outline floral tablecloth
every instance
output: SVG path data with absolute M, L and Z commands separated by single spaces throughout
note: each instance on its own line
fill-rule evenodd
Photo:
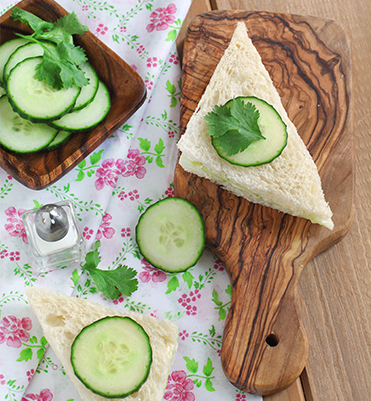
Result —
M 164 399 L 176 401 L 227 401 L 258 400 L 262 398 L 243 393 L 232 386 L 224 376 L 220 361 L 221 341 L 224 323 L 231 299 L 229 279 L 221 264 L 209 251 L 205 250 L 199 262 L 184 274 L 167 274 L 152 267 L 140 256 L 135 239 L 135 227 L 141 213 L 157 200 L 173 196 L 173 177 L 177 154 L 176 142 L 178 138 L 181 71 L 175 44 L 175 40 L 190 6 L 190 0 L 59 0 L 60 5 L 70 12 L 75 11 L 81 21 L 98 37 L 133 67 L 143 77 L 148 93 L 147 99 L 139 111 L 88 157 L 60 180 L 44 190 L 34 191 L 23 186 L 0 168 L 0 400 L 79 401 L 80 397 L 65 374 L 63 367 L 45 340 L 40 326 L 27 301 L 24 291 L 25 287 L 36 285 L 52 289 L 73 296 L 90 299 L 114 309 L 130 310 L 177 322 L 180 333 L 178 350 L 169 376 Z M 113 269 L 120 265 L 132 266 L 137 272 L 138 290 L 129 297 L 121 296 L 117 301 L 108 300 L 97 289 L 91 277 L 74 266 L 38 274 L 30 264 L 30 249 L 21 216 L 25 210 L 61 200 L 70 200 L 75 208 L 88 252 L 96 240 L 100 240 L 101 268 Z M 16 0 L 1 0 L 0 15 L 16 4 Z

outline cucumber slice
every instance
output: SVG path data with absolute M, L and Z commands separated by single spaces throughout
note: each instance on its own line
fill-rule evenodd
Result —
M 71 350 L 71 362 L 75 374 L 82 383 L 93 392 L 107 398 L 123 398 L 139 390 L 148 377 L 152 361 L 152 351 L 148 335 L 141 326 L 129 317 L 112 316 L 101 319 L 82 329 L 73 342 Z
M 52 142 L 47 146 L 47 150 L 52 150 L 60 147 L 64 145 L 70 138 L 73 134 L 73 132 L 61 131 L 59 131 Z
M 103 82 L 99 81 L 99 84 L 97 92 L 92 102 L 82 109 L 65 114 L 62 118 L 50 122 L 50 125 L 58 129 L 68 131 L 86 131 L 91 129 L 98 125 L 105 117 L 108 113 L 111 105 L 109 92 L 106 86 Z
M 6 82 L 9 75 L 11 71 L 17 64 L 26 59 L 41 56 L 44 54 L 44 50 L 43 46 L 37 43 L 27 43 L 17 48 L 14 52 L 13 52 L 4 66 L 3 77 L 4 82 Z M 45 42 L 45 46 L 53 47 L 54 45 Z
M 140 218 L 136 227 L 136 238 L 139 249 L 146 260 L 154 266 L 168 272 L 182 272 L 195 265 L 202 253 L 205 246 L 205 230 L 202 216 L 195 206 L 186 200 L 179 198 L 166 198 L 150 206 Z
M 80 65 L 81 70 L 84 72 L 85 76 L 89 81 L 89 84 L 82 87 L 81 91 L 72 110 L 70 111 L 76 111 L 81 109 L 85 107 L 92 102 L 98 90 L 99 82 L 98 76 L 96 72 L 89 62 L 85 62 Z
M 0 47 L 0 83 L 4 83 L 3 77 L 3 73 L 5 65 L 7 62 L 12 53 L 19 47 L 27 43 L 29 43 L 29 40 L 22 38 L 16 38 L 7 41 L 3 43 Z
M 61 117 L 69 111 L 74 105 L 81 89 L 76 86 L 66 89 L 55 90 L 45 80 L 40 81 L 35 77 L 36 67 L 42 61 L 42 57 L 35 57 L 26 59 L 15 66 L 11 71 L 8 77 L 6 87 L 10 102 L 15 110 L 22 117 L 34 122 L 48 122 Z
M 246 103 L 252 103 L 260 113 L 258 124 L 262 134 L 265 138 L 265 140 L 259 140 L 254 142 L 245 149 L 245 150 L 234 155 L 228 155 L 217 146 L 214 140 L 212 140 L 213 145 L 220 157 L 226 160 L 232 164 L 246 167 L 251 166 L 255 166 L 269 163 L 281 154 L 287 143 L 287 132 L 286 125 L 281 118 L 277 111 L 269 104 L 263 100 L 255 97 L 238 97 Z M 226 103 L 227 107 L 232 100 L 231 100 Z
M 13 110 L 6 95 L 0 98 L 0 144 L 7 149 L 19 153 L 31 153 L 36 152 L 45 148 L 51 143 L 57 134 L 57 130 L 43 123 L 34 123 L 21 117 L 15 112 Z

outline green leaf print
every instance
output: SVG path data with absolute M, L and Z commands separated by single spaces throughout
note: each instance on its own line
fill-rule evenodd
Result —
M 208 360 L 206 364 L 203 369 L 203 374 L 206 376 L 211 376 L 212 373 L 214 369 L 212 365 L 212 363 L 209 357 Z
M 101 164 L 97 164 L 100 162 L 102 156 L 103 150 L 102 150 L 98 152 L 94 152 L 89 158 L 90 164 L 90 166 L 87 166 L 87 162 L 86 159 L 82 160 L 77 166 L 76 171 L 77 169 L 78 173 L 76 181 L 82 181 L 85 177 L 86 174 L 89 178 L 95 174 L 95 169 L 99 168 Z
M 182 277 L 185 283 L 187 283 L 189 289 L 191 289 L 194 277 L 193 276 L 189 271 L 185 271 L 187 272 L 184 272 Z
M 197 373 L 198 369 L 198 362 L 195 361 L 195 359 L 191 359 L 187 357 L 184 357 L 184 359 L 186 362 L 186 368 L 192 373 Z
M 155 157 L 156 163 L 158 167 L 163 168 L 164 168 L 163 162 L 162 159 L 165 155 L 163 152 L 165 148 L 163 140 L 160 138 L 158 142 L 154 147 L 154 152 L 150 151 L 151 147 L 151 143 L 152 142 L 147 139 L 143 138 L 138 138 L 140 146 L 140 148 L 144 151 L 139 154 L 142 155 L 146 155 L 145 160 L 146 158 L 147 163 L 151 164 L 153 161 L 153 157 Z
M 32 359 L 33 353 L 32 349 L 30 348 L 24 348 L 20 353 L 20 357 L 16 360 L 19 362 L 23 361 L 27 361 L 31 359 Z
M 144 138 L 138 138 L 139 142 L 139 144 L 140 148 L 146 152 L 150 151 L 151 143 L 148 139 Z
M 167 79 L 166 85 L 166 89 L 169 93 L 168 97 L 172 98 L 171 99 L 171 103 L 170 107 L 173 108 L 178 104 L 178 100 L 180 100 L 180 97 L 181 91 L 176 92 L 176 86 L 173 84 L 168 80 Z M 181 88 L 181 80 L 179 80 L 178 83 L 179 88 Z
M 8 179 L 5 179 L 5 184 L 1 187 L 0 188 L 0 198 L 2 199 L 10 193 L 13 185 Z
M 198 368 L 199 364 L 194 360 L 187 357 L 183 357 L 186 363 L 186 367 L 191 374 L 186 376 L 190 378 L 194 377 L 193 383 L 198 387 L 201 387 L 204 380 L 204 383 L 206 390 L 211 392 L 215 391 L 212 384 L 211 380 L 216 377 L 211 375 L 214 369 L 212 362 L 210 358 L 207 359 L 207 361 L 202 370 L 203 375 L 198 374 Z
M 174 95 L 176 91 L 176 88 L 174 84 L 171 84 L 170 80 L 167 80 L 166 85 L 166 90 L 171 94 L 169 95 Z
M 223 320 L 226 318 L 231 302 L 230 298 L 228 299 L 230 300 L 224 303 L 219 299 L 219 293 L 215 290 L 217 289 L 213 289 L 212 296 L 212 300 L 216 305 L 217 306 L 213 308 L 219 310 L 219 321 Z M 230 297 L 231 295 L 231 286 L 229 285 L 225 291 Z
M 196 331 L 191 334 L 191 338 L 193 342 L 204 343 L 202 344 L 207 345 L 209 346 L 216 351 L 220 349 L 221 348 L 222 340 L 222 336 L 216 334 L 215 327 L 213 324 L 211 329 L 210 329 L 208 334 L 198 333 Z
M 177 36 L 177 31 L 178 30 L 174 29 L 170 31 L 169 31 L 166 39 L 165 40 L 165 41 L 169 41 L 171 42 L 175 41 L 175 40 Z
M 33 357 L 33 350 L 37 348 L 36 354 L 38 361 L 39 364 L 46 350 L 47 341 L 46 340 L 44 336 L 40 338 L 40 344 L 37 344 L 37 339 L 34 335 L 33 337 L 31 337 L 29 341 L 32 344 L 28 344 L 22 343 L 22 345 L 27 346 L 20 353 L 20 357 L 16 360 L 19 362 L 31 360 Z
M 171 292 L 176 290 L 179 286 L 179 281 L 177 276 L 173 276 L 168 282 L 167 287 L 167 291 L 164 293 L 167 294 L 171 293 Z

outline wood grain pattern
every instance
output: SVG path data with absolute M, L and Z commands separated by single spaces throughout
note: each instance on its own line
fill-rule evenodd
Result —
M 239 12 L 213 12 L 197 17 L 189 28 L 184 51 L 181 117 L 182 132 L 232 35 L 237 20 L 244 20 L 250 31 L 250 35 L 262 58 L 283 100 L 284 105 L 307 145 L 318 167 L 326 196 L 334 212 L 335 230 L 331 232 L 302 219 L 292 217 L 267 208 L 251 204 L 224 191 L 210 182 L 184 172 L 178 165 L 175 171 L 175 193 L 192 201 L 203 213 L 207 229 L 208 246 L 223 261 L 230 276 L 233 289 L 232 304 L 225 326 L 222 353 L 222 364 L 228 379 L 240 389 L 256 394 L 270 394 L 281 390 L 292 384 L 304 368 L 308 351 L 306 337 L 297 308 L 297 286 L 301 271 L 311 258 L 338 241 L 347 233 L 353 219 L 353 173 L 351 116 L 349 61 L 349 49 L 346 41 L 336 54 L 323 43 L 310 25 L 315 22 L 323 29 L 329 26 L 340 34 L 342 30 L 330 22 L 297 16 Z M 344 155 L 352 156 L 344 160 Z
M 90 131 L 76 134 L 62 147 L 52 151 L 35 153 L 27 155 L 15 154 L 0 147 L 0 166 L 24 185 L 32 189 L 41 189 L 55 182 L 73 168 L 86 157 L 126 121 L 144 102 L 146 95 L 146 88 L 140 76 L 124 61 L 91 33 L 87 32 L 84 36 L 75 36 L 75 44 L 84 48 L 90 62 L 97 72 L 99 77 L 108 87 L 111 99 L 111 107 L 110 111 L 102 123 Z M 16 6 L 33 13 L 43 19 L 49 21 L 53 21 L 68 13 L 61 6 L 52 0 L 24 0 Z M 14 22 L 10 17 L 12 10 L 0 17 L 0 25 L 1 33 L 0 44 L 15 37 L 15 32 L 20 32 L 26 34 L 33 33 L 28 27 L 18 22 Z

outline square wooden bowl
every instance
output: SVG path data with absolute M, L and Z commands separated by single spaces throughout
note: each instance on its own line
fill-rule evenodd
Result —
M 75 44 L 84 48 L 90 63 L 96 70 L 100 79 L 106 84 L 109 90 L 111 99 L 111 108 L 107 116 L 97 127 L 87 132 L 74 134 L 66 144 L 59 148 L 51 151 L 39 152 L 32 154 L 16 154 L 0 147 L 0 166 L 13 177 L 27 187 L 38 190 L 46 187 L 55 182 L 72 169 L 85 158 L 137 111 L 143 103 L 146 97 L 146 88 L 140 76 L 123 60 L 89 31 L 84 35 L 74 35 Z M 24 0 L 14 6 L 28 11 L 47 21 L 53 22 L 64 15 L 69 13 L 53 0 Z M 0 17 L 0 45 L 6 41 L 16 37 L 16 32 L 27 34 L 33 33 L 31 28 L 11 18 L 12 8 Z

